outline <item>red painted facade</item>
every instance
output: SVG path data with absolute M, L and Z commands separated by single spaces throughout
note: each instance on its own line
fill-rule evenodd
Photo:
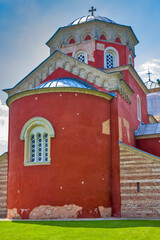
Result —
M 10 108 L 9 163 L 8 188 L 8 209 L 18 208 L 18 212 L 23 218 L 27 218 L 30 211 L 34 208 L 40 205 L 45 205 L 62 206 L 66 204 L 75 204 L 82 207 L 82 213 L 77 213 L 77 217 L 100 217 L 100 213 L 94 210 L 99 206 L 111 207 L 111 181 L 110 177 L 111 173 L 111 142 L 110 135 L 102 134 L 102 123 L 110 118 L 110 102 L 105 99 L 85 94 L 63 93 L 61 97 L 59 93 L 49 93 L 45 94 L 41 94 L 24 97 L 13 102 Z M 56 137 L 51 139 L 51 165 L 47 166 L 24 166 L 24 141 L 20 140 L 20 133 L 25 123 L 30 119 L 38 116 L 47 119 L 54 126 Z M 28 209 L 27 216 L 25 210 L 22 213 L 21 209 Z M 118 181 L 115 178 L 115 183 Z
M 158 149 L 159 147 L 160 138 L 152 139 L 141 139 L 135 140 L 135 133 L 141 121 L 148 124 L 148 119 L 146 93 L 135 76 L 131 71 L 123 69 L 118 71 L 123 73 L 123 79 L 128 87 L 132 90 L 131 102 L 125 100 L 118 88 L 114 91 L 109 91 L 115 93 L 114 97 L 110 100 L 96 94 L 80 93 L 67 91 L 51 92 L 41 92 L 37 94 L 31 91 L 27 96 L 23 95 L 11 103 L 10 108 L 9 131 L 9 157 L 8 180 L 8 210 L 16 209 L 18 216 L 25 218 L 29 218 L 31 212 L 36 208 L 40 206 L 51 206 L 60 207 L 74 205 L 82 210 L 76 210 L 76 218 L 100 217 L 104 217 L 100 209 L 111 210 L 111 215 L 115 217 L 121 217 L 120 171 L 119 140 L 128 145 L 139 148 L 150 153 L 160 156 Z M 49 121 L 55 130 L 55 137 L 51 138 L 51 165 L 40 165 L 24 166 L 24 155 L 25 141 L 20 139 L 20 134 L 26 122 L 35 117 L 40 117 Z M 82 43 L 76 43 L 75 39 L 71 38 L 68 45 L 64 46 L 62 43 L 61 51 L 67 55 L 69 63 L 71 58 L 75 56 L 75 50 L 79 45 L 79 50 L 87 49 L 88 53 L 87 59 L 87 63 L 99 71 L 105 68 L 105 52 L 107 48 L 114 48 L 118 54 L 119 62 L 118 66 L 125 66 L 129 64 L 129 57 L 131 57 L 134 69 L 134 57 L 129 49 L 127 45 L 121 43 L 121 39 L 116 39 L 116 42 L 109 42 L 103 34 L 99 40 L 92 39 L 88 34 Z M 44 80 L 40 84 L 53 80 L 63 78 L 79 79 L 87 82 L 96 88 L 98 93 L 102 92 L 109 93 L 105 88 L 96 85 L 96 81 L 89 82 L 88 80 L 81 78 L 79 73 L 76 75 L 71 72 L 64 70 L 63 67 L 58 67 Z M 141 105 L 141 119 L 138 121 L 137 108 L 137 97 L 139 97 Z M 82 69 L 88 67 L 87 64 L 82 66 Z M 77 60 L 75 66 L 80 64 Z M 13 218 L 9 214 L 8 217 Z
M 153 138 L 144 139 L 136 139 L 136 147 L 144 151 L 149 152 L 149 153 L 157 156 L 160 157 L 160 137 L 156 137 L 155 139 L 153 135 Z

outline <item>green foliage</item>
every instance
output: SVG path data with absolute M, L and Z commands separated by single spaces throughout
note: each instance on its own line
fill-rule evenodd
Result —
M 103 220 L 101 221 L 12 221 L 0 221 L 0 240 L 54 240 L 136 240 L 160 240 L 160 220 Z
M 157 79 L 157 82 L 160 86 L 160 79 Z

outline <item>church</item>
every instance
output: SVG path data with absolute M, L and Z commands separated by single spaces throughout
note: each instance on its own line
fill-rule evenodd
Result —
M 8 152 L 0 156 L 0 216 L 6 217 L 10 219 L 53 219 L 126 217 L 131 218 L 160 218 L 160 124 L 153 115 L 149 115 L 147 109 L 147 95 L 150 91 L 140 78 L 134 67 L 135 53 L 135 47 L 139 42 L 133 30 L 130 26 L 119 24 L 106 17 L 98 16 L 94 13 L 96 9 L 92 7 L 90 11 L 90 15 L 81 17 L 75 20 L 68 25 L 58 29 L 46 44 L 50 49 L 50 56 L 12 88 L 3 90 L 8 94 L 7 104 L 9 108 L 9 135 Z

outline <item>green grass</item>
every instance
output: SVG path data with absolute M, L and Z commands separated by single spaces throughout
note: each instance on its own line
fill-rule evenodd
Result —
M 116 220 L 110 221 L 105 220 L 103 221 L 12 221 L 14 222 L 6 221 L 0 221 L 0 240 L 89 240 L 87 239 L 94 240 L 148 240 L 160 240 L 160 220 Z

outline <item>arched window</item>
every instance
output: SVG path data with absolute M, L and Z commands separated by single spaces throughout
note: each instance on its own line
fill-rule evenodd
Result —
M 137 95 L 137 117 L 140 122 L 141 120 L 141 103 L 139 95 Z
M 134 64 L 132 62 L 132 58 L 130 54 L 128 60 L 129 64 L 133 65 L 131 64 Z
M 50 163 L 51 159 L 50 158 L 50 138 L 55 136 L 54 130 L 50 122 L 47 120 L 41 117 L 35 117 L 26 122 L 21 132 L 20 138 L 21 140 L 25 140 L 24 159 L 24 164 L 26 165 L 39 164 L 46 164 Z
M 119 66 L 119 55 L 116 49 L 112 47 L 108 47 L 104 52 L 104 68 L 108 68 L 107 69 Z
M 75 43 L 75 39 L 73 38 L 72 38 L 69 40 L 69 44 L 71 44 Z
M 76 51 L 75 58 L 76 58 L 80 61 L 86 63 L 87 63 L 87 53 L 82 50 L 81 50 L 77 52 Z
M 100 38 L 101 40 L 105 40 L 106 41 L 107 40 L 105 36 L 103 35 L 101 35 Z
M 91 38 L 90 34 L 89 36 L 88 34 L 85 38 L 85 42 L 86 40 L 90 40 Z
M 121 43 L 120 37 L 119 39 L 118 36 L 115 40 L 116 43 Z

